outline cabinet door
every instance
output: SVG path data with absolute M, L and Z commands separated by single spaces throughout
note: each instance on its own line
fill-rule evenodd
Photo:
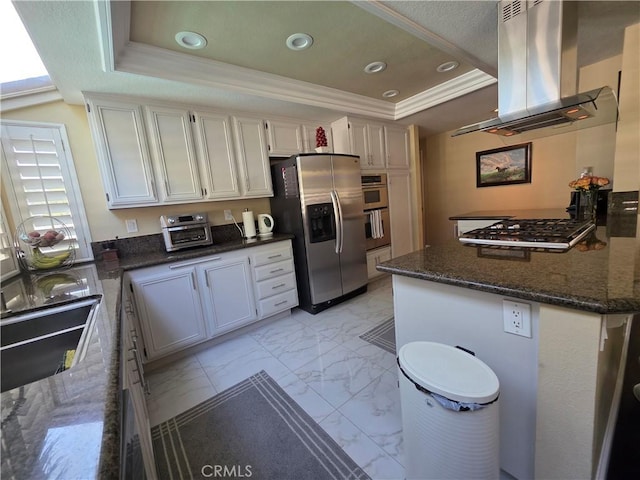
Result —
M 316 147 L 316 130 L 320 125 L 324 129 L 327 142 L 327 146 L 330 152 L 334 152 L 332 129 L 331 125 L 323 124 L 319 124 L 313 125 L 307 124 L 309 125 L 303 125 L 303 152 L 314 152 Z
M 147 392 L 137 334 L 136 323 L 127 290 L 123 288 L 123 306 L 121 314 L 123 333 L 122 337 L 124 342 L 122 356 L 124 374 L 123 387 L 129 390 L 134 412 L 134 421 L 137 426 L 139 442 L 147 478 L 157 478 L 153 450 L 148 411 L 145 397 Z M 134 478 L 127 475 L 126 478 Z M 128 405 L 123 405 L 124 409 Z
M 388 185 L 389 211 L 391 230 L 391 253 L 394 258 L 414 251 L 413 239 L 414 231 L 412 209 L 412 191 L 410 173 L 406 171 L 399 170 L 395 171 L 391 170 L 387 172 Z
M 407 129 L 397 127 L 385 126 L 386 164 L 387 168 L 410 168 L 409 143 L 409 133 Z
M 190 113 L 182 109 L 152 106 L 146 108 L 153 155 L 155 160 L 163 194 L 163 201 L 169 202 L 192 201 L 202 199 L 203 195 L 200 184 L 199 174 L 191 128 L 191 120 Z
M 197 148 L 205 193 L 205 197 L 209 199 L 228 199 L 240 197 L 236 159 L 234 151 L 229 117 L 225 115 L 201 112 L 194 112 L 193 115 L 195 120 L 194 127 Z
M 368 148 L 369 162 L 366 166 L 375 169 L 385 168 L 386 161 L 385 148 L 385 141 L 384 126 L 376 124 L 368 124 L 367 127 Z
M 368 279 L 372 279 L 377 277 L 383 275 L 383 272 L 378 271 L 376 268 L 377 265 L 391 259 L 391 250 L 389 246 L 367 251 L 367 261 Z
M 158 203 L 154 185 L 154 177 L 143 120 L 142 106 L 134 104 L 103 100 L 88 100 L 88 114 L 102 178 L 106 191 L 108 207 L 113 208 L 144 206 Z
M 300 125 L 291 123 L 276 121 L 267 121 L 266 124 L 268 136 L 268 150 L 270 155 L 294 155 L 303 151 L 303 145 Z
M 371 165 L 371 157 L 369 156 L 368 141 L 367 127 L 366 123 L 353 120 L 349 121 L 349 139 L 351 151 L 351 154 L 360 156 L 362 169 Z
M 203 293 L 203 300 L 209 321 L 210 335 L 214 336 L 239 327 L 257 319 L 257 315 L 252 287 L 249 260 L 247 256 L 226 258 L 222 257 L 218 260 L 214 260 L 198 267 L 199 277 L 206 287 Z
M 244 197 L 261 197 L 272 196 L 273 192 L 265 131 L 262 120 L 253 118 L 235 117 L 234 122 L 238 159 L 240 172 L 241 192 Z
M 130 272 L 145 344 L 146 356 L 149 361 L 197 343 L 206 339 L 206 333 L 203 314 L 197 288 L 195 267 L 179 267 L 161 273 L 147 274 L 143 271 Z

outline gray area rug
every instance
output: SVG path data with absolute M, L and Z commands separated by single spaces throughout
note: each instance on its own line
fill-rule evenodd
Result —
M 243 478 L 284 480 L 327 479 L 371 479 L 310 416 L 265 372 L 262 371 L 191 409 L 151 429 L 159 479 L 220 478 Z
M 383 322 L 374 328 L 359 336 L 360 338 L 381 348 L 395 355 L 396 355 L 396 344 L 395 331 L 394 318 L 392 318 Z

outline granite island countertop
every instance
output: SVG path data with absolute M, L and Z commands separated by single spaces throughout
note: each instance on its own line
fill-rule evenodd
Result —
M 431 246 L 388 261 L 377 266 L 379 271 L 478 290 L 548 304 L 603 314 L 628 313 L 640 312 L 640 239 L 635 236 L 636 215 L 627 215 L 622 220 L 618 218 L 608 223 L 616 225 L 621 222 L 625 224 L 624 231 L 628 232 L 632 223 L 634 236 L 619 236 L 607 226 L 600 226 L 587 237 L 585 245 L 579 245 L 564 253 L 552 253 L 523 250 L 509 250 L 492 247 L 465 246 L 455 238 L 444 244 Z M 478 212 L 455 218 L 505 218 L 505 212 Z M 526 217 L 516 213 L 515 218 L 546 218 L 547 211 L 541 216 L 530 216 L 534 211 L 525 211 Z
M 101 261 L 78 264 L 69 269 L 53 272 L 49 275 L 62 275 L 62 287 L 53 298 L 44 293 L 38 280 L 45 275 L 23 274 L 3 283 L 2 287 L 11 313 L 3 316 L 3 321 L 21 313 L 73 302 L 92 296 L 102 298 L 89 338 L 86 357 L 75 366 L 59 374 L 4 392 L 0 395 L 2 426 L 2 439 L 1 476 L 19 479 L 46 478 L 84 479 L 117 479 L 119 475 L 120 453 L 120 325 L 121 279 L 124 271 L 150 266 L 179 261 L 291 239 L 293 235 L 275 234 L 272 238 L 253 240 L 237 239 L 170 253 L 157 248 L 137 251 L 133 254 L 125 255 L 113 264 Z

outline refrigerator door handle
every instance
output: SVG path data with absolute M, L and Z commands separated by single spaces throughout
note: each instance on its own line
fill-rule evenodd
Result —
M 340 233 L 339 238 L 339 252 L 337 253 L 342 253 L 344 240 L 344 223 L 342 207 L 340 199 L 338 192 L 334 190 L 335 197 L 337 202 L 338 211 L 340 227 L 339 232 Z
M 341 252 L 342 246 L 342 224 L 341 211 L 339 201 L 336 190 L 331 190 L 330 192 L 331 200 L 333 205 L 335 226 L 336 230 L 335 245 L 335 253 L 338 254 Z

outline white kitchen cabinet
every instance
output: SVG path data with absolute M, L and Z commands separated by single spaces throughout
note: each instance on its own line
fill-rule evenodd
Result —
M 238 179 L 238 171 L 232 136 L 230 117 L 226 115 L 201 111 L 192 112 L 194 123 L 194 132 L 202 182 L 205 197 L 212 200 L 231 199 L 239 198 L 241 194 Z
M 241 190 L 243 197 L 260 197 L 273 196 L 273 188 L 271 180 L 270 168 L 264 124 L 261 119 L 242 117 L 234 117 L 234 121 Z
M 410 168 L 409 138 L 409 130 L 405 127 L 391 126 L 385 125 L 384 128 L 385 142 L 386 168 Z
M 253 275 L 255 283 L 256 300 L 258 308 L 258 316 L 262 319 L 290 309 L 298 305 L 298 298 L 291 243 L 287 241 L 267 245 L 254 249 L 251 256 L 251 263 L 253 267 Z
M 391 259 L 391 246 L 386 246 L 376 249 L 367 251 L 367 263 L 368 279 L 370 280 L 385 274 L 376 269 L 377 265 Z
M 303 130 L 303 152 L 315 152 L 316 144 L 316 132 L 317 128 L 321 126 L 324 129 L 327 142 L 327 147 L 330 153 L 334 151 L 333 137 L 332 132 L 331 125 L 327 124 L 323 124 L 319 123 L 314 125 L 306 124 L 302 126 Z
M 133 286 L 133 291 L 143 335 L 146 359 L 150 361 L 203 341 L 207 338 L 203 311 L 201 306 L 195 268 L 193 265 L 176 263 L 132 271 L 128 274 Z
M 142 105 L 127 102 L 95 98 L 87 98 L 88 116 L 109 208 L 137 207 L 159 204 L 155 188 L 154 176 L 144 123 Z
M 209 336 L 216 336 L 257 320 L 257 312 L 254 298 L 249 260 L 246 253 L 242 252 L 237 254 L 228 254 L 211 257 L 208 261 L 197 266 L 199 282 L 205 286 L 201 289 L 201 296 L 207 318 L 207 324 L 209 328 Z
M 126 418 L 130 411 L 125 411 L 125 421 L 132 421 L 136 424 L 139 442 L 143 460 L 143 464 L 147 478 L 157 478 L 148 411 L 146 401 L 146 396 L 149 392 L 149 387 L 144 375 L 140 339 L 137 328 L 138 324 L 131 298 L 130 285 L 126 280 L 123 285 L 122 296 L 123 300 L 121 314 L 122 322 L 121 371 L 123 376 L 122 380 L 123 388 L 128 390 L 133 408 L 134 418 L 130 420 Z M 127 409 L 128 405 L 123 403 L 122 409 Z M 126 478 L 130 478 L 127 474 Z
M 203 191 L 200 184 L 200 176 L 192 131 L 192 117 L 190 112 L 184 109 L 159 106 L 146 106 L 145 110 L 148 120 L 151 149 L 154 159 L 159 179 L 163 202 L 171 203 L 202 200 L 203 196 Z
M 407 170 L 389 170 L 387 173 L 390 223 L 391 227 L 391 253 L 393 258 L 412 252 L 414 249 L 413 240 L 414 230 L 412 210 L 412 189 L 410 172 Z
M 344 117 L 332 123 L 334 149 L 336 153 L 345 153 L 359 156 L 361 160 L 361 170 L 379 170 L 385 168 L 386 159 L 384 126 L 380 124 L 372 123 L 361 120 Z
M 266 126 L 268 137 L 268 150 L 270 155 L 281 155 L 288 156 L 297 154 L 303 151 L 302 131 L 300 125 L 298 124 L 274 120 L 266 120 Z

